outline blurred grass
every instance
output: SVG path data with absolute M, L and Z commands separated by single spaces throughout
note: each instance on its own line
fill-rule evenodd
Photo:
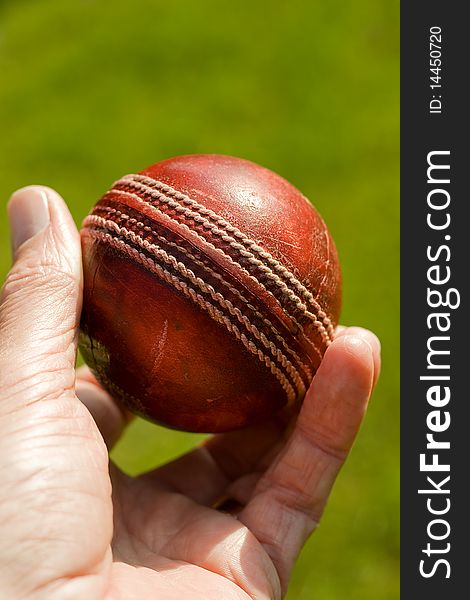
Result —
M 223 3 L 215 0 L 198 0 L 113 2 L 44 0 L 0 2 L 0 194 L 3 203 L 15 188 L 31 183 L 45 183 L 58 189 L 66 199 L 78 224 L 98 197 L 117 177 L 172 155 L 200 152 L 217 152 L 249 158 L 282 174 L 311 198 L 330 226 L 341 256 L 344 276 L 343 323 L 367 326 L 377 332 L 383 343 L 383 373 L 361 434 L 335 488 L 322 524 L 303 552 L 293 576 L 288 599 L 351 600 L 391 600 L 398 597 L 398 344 L 399 293 L 398 170 L 399 81 L 398 76 L 398 0 L 370 0 L 314 2 L 307 0 Z M 179 454 L 201 438 L 136 422 L 113 454 L 118 463 L 129 472 L 138 472 Z M 0 280 L 9 267 L 8 230 L 3 209 L 0 218 Z

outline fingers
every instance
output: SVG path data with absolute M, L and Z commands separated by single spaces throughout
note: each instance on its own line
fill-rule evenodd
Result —
M 286 424 L 283 418 L 275 418 L 270 422 L 238 431 L 211 436 L 198 447 L 173 461 L 142 476 L 149 481 L 167 485 L 202 504 L 218 506 L 228 497 L 244 504 L 248 501 L 261 475 L 284 445 L 293 425 Z M 374 380 L 378 375 L 380 368 L 380 344 L 373 332 L 357 327 L 352 328 L 342 328 L 341 336 L 350 330 L 352 334 L 364 339 L 371 345 L 374 363 Z
M 202 504 L 211 505 L 224 495 L 230 482 L 244 474 L 257 469 L 257 464 L 262 458 L 282 437 L 282 429 L 278 423 L 274 421 L 268 423 L 243 430 L 222 434 L 213 435 L 193 450 L 177 459 L 142 476 L 143 478 L 156 483 L 164 484 Z
M 81 304 L 81 257 L 79 236 L 71 216 L 63 200 L 52 189 L 36 186 L 20 189 L 12 196 L 8 209 L 10 221 L 14 263 L 2 292 L 0 315 L 0 364 L 15 364 L 15 368 L 1 368 L 0 389 L 8 390 L 8 395 L 17 408 L 19 402 L 29 403 L 38 399 L 60 395 L 63 390 L 73 394 L 75 375 L 74 371 L 77 329 Z M 77 377 L 76 392 L 92 414 L 108 446 L 112 446 L 118 439 L 128 418 L 127 412 L 121 410 L 99 386 L 89 371 L 80 369 Z M 3 400 L 2 405 L 6 409 L 9 403 Z
M 335 479 L 353 443 L 368 403 L 375 376 L 374 354 L 378 351 L 374 341 L 365 334 L 349 333 L 345 332 L 336 338 L 328 349 L 307 395 L 292 435 L 272 465 L 260 479 L 248 504 L 239 515 L 239 520 L 247 526 L 264 546 L 277 568 L 284 590 L 293 564 L 302 546 L 319 521 Z
M 63 200 L 52 189 L 36 186 L 20 189 L 13 195 L 9 203 L 8 210 L 11 226 L 14 263 L 3 288 L 0 303 L 0 392 L 25 402 L 73 389 L 76 342 L 76 333 L 81 305 L 81 258 L 79 236 L 71 216 Z
M 339 326 L 336 330 L 336 338 L 346 335 L 353 335 L 362 339 L 369 343 L 372 349 L 372 353 L 374 364 L 374 386 L 375 386 L 379 377 L 381 368 L 381 357 L 380 359 L 381 346 L 380 341 L 376 335 L 371 331 L 362 327 L 352 326 L 351 327 Z
M 96 424 L 101 433 L 106 444 L 109 450 L 113 447 L 121 436 L 128 423 L 132 420 L 133 416 L 125 408 L 120 406 L 99 384 L 87 366 L 81 366 L 76 373 L 76 379 L 75 390 L 78 398 L 87 408 L 93 417 Z
M 111 488 L 108 471 L 109 457 L 102 439 L 89 413 L 77 399 L 75 393 L 75 369 L 76 339 L 81 303 L 81 258 L 79 236 L 71 216 L 63 200 L 50 189 L 36 186 L 23 189 L 14 194 L 8 206 L 11 226 L 14 263 L 5 283 L 0 302 L 0 471 L 2 475 L 0 498 L 2 513 L 0 520 L 0 564 L 10 564 L 13 579 L 22 583 L 25 597 L 40 589 L 51 589 L 54 582 L 69 581 L 75 578 L 85 580 L 109 568 L 108 550 L 112 535 L 112 515 Z

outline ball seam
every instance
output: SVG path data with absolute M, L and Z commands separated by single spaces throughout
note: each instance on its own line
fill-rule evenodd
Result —
M 117 181 L 113 187 L 123 184 L 147 193 L 156 199 L 166 203 L 187 218 L 194 220 L 222 239 L 263 273 L 266 278 L 279 287 L 286 296 L 304 316 L 315 322 L 326 344 L 330 342 L 334 334 L 332 323 L 311 292 L 283 265 L 268 252 L 230 223 L 210 209 L 203 206 L 188 196 L 155 179 L 140 175 L 128 175 Z M 310 312 L 299 294 L 303 295 L 318 313 L 316 315 Z M 178 200 L 192 207 L 191 208 L 181 205 Z M 291 284 L 292 288 L 288 286 L 284 278 Z
M 144 223 L 117 209 L 107 206 L 102 206 L 98 205 L 95 210 L 103 211 L 106 216 L 113 216 L 118 220 L 129 222 L 130 226 L 134 226 L 150 234 L 159 241 L 168 246 L 174 248 L 207 273 L 216 279 L 234 295 L 238 297 L 243 304 L 261 321 L 297 364 L 299 368 L 303 371 L 307 383 L 309 384 L 313 376 L 312 370 L 288 344 L 276 329 L 273 323 L 267 318 L 249 302 L 238 289 L 225 280 L 223 276 L 210 267 L 181 245 L 168 239 Z M 321 361 L 322 356 L 317 349 L 317 355 Z
M 122 240 L 114 237 L 110 233 L 89 229 L 85 233 L 93 238 L 104 241 L 116 249 L 132 257 L 143 266 L 189 298 L 209 314 L 213 320 L 221 324 L 241 342 L 247 350 L 256 356 L 276 378 L 286 393 L 288 404 L 294 403 L 298 396 L 289 380 L 273 361 L 251 340 L 247 338 L 231 320 L 190 286 L 146 255 Z

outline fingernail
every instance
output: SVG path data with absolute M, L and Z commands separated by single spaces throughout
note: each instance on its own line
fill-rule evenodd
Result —
M 42 188 L 34 186 L 29 186 L 16 191 L 12 196 L 8 205 L 8 213 L 11 231 L 11 236 L 13 252 L 17 250 L 20 245 L 46 228 L 50 222 L 50 217 L 46 192 Z

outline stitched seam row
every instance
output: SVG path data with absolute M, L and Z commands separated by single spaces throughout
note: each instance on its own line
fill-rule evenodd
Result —
M 202 279 L 196 275 L 181 262 L 160 247 L 144 239 L 133 231 L 119 225 L 114 221 L 93 215 L 86 218 L 84 224 L 86 226 L 91 225 L 113 231 L 118 235 L 127 239 L 149 253 L 157 260 L 173 268 L 180 275 L 187 279 L 202 292 L 209 295 L 223 309 L 236 317 L 240 324 L 244 326 L 248 332 L 261 342 L 281 364 L 292 378 L 297 387 L 299 396 L 305 395 L 305 385 L 296 369 L 290 361 L 274 343 L 267 338 L 265 334 L 256 327 L 242 311 Z
M 289 301 L 293 303 L 304 316 L 315 322 L 326 344 L 330 343 L 333 335 L 333 328 L 331 322 L 312 295 L 293 275 L 288 269 L 240 231 L 214 212 L 199 204 L 187 196 L 153 179 L 138 175 L 129 175 L 118 181 L 115 185 L 125 185 L 163 202 L 185 217 L 200 223 L 202 227 L 209 230 L 229 244 L 231 248 L 239 253 L 258 269 L 274 284 L 279 288 Z M 302 300 L 264 261 L 268 262 L 290 282 L 294 281 L 317 311 L 317 315 L 310 312 Z M 228 232 L 235 233 L 244 244 L 237 242 Z M 176 199 L 190 205 L 193 210 L 179 204 Z M 164 190 L 169 194 L 167 196 L 160 190 Z M 262 259 L 256 258 L 255 253 Z M 147 183 L 139 183 L 143 180 Z
M 171 197 L 180 201 L 189 206 L 194 210 L 227 231 L 233 236 L 238 239 L 250 250 L 268 264 L 283 278 L 288 281 L 297 292 L 308 300 L 317 311 L 317 315 L 325 325 L 331 337 L 335 334 L 333 328 L 331 321 L 316 300 L 312 293 L 281 263 L 268 252 L 245 234 L 222 217 L 210 209 L 200 204 L 196 201 L 185 194 L 176 190 L 170 186 L 151 177 L 138 174 L 131 174 L 122 178 L 120 181 L 132 181 L 141 183 L 145 186 L 157 189 Z M 302 300 L 293 292 L 300 301 Z
M 152 236 L 168 246 L 174 248 L 187 257 L 195 264 L 201 268 L 211 276 L 215 278 L 230 291 L 233 295 L 237 296 L 258 319 L 260 319 L 270 332 L 282 346 L 287 353 L 293 358 L 306 377 L 308 384 L 312 380 L 313 374 L 310 368 L 293 349 L 290 348 L 282 336 L 278 332 L 272 322 L 256 309 L 243 295 L 240 291 L 224 279 L 222 275 L 197 258 L 193 253 L 175 242 L 169 240 L 144 223 L 117 209 L 110 207 L 97 205 L 95 211 L 98 209 L 106 214 L 106 216 L 114 216 L 119 220 L 127 221 L 131 227 L 135 227 L 152 234 Z M 317 354 L 321 361 L 322 356 L 317 349 Z
M 248 351 L 255 355 L 270 371 L 276 378 L 286 393 L 289 404 L 294 402 L 297 395 L 292 385 L 284 374 L 270 358 L 253 341 L 248 339 L 228 317 L 200 294 L 193 288 L 164 268 L 152 259 L 122 240 L 115 238 L 109 233 L 88 229 L 87 234 L 97 239 L 104 241 L 111 246 L 133 258 L 143 266 L 185 295 L 209 314 L 213 320 L 220 323 L 242 343 Z
M 148 178 L 142 178 L 153 182 L 153 186 L 140 182 L 141 176 L 128 176 L 119 181 L 114 185 L 125 185 L 150 196 L 159 201 L 163 202 L 182 215 L 198 223 L 213 234 L 221 238 L 234 250 L 246 259 L 279 289 L 286 298 L 290 302 L 307 318 L 321 324 L 317 325 L 326 343 L 330 342 L 333 335 L 333 328 L 331 322 L 313 296 L 293 275 L 288 269 L 236 228 L 210 210 L 202 206 L 187 196 L 169 188 L 173 192 L 167 196 L 156 186 L 170 187 Z M 306 292 L 305 296 L 316 309 L 317 315 L 310 312 L 302 299 L 285 282 L 282 277 L 288 280 L 292 285 L 292 280 Z M 230 234 L 234 231 L 245 240 L 244 244 L 238 241 Z M 178 203 L 176 198 L 192 206 L 193 210 Z M 281 275 L 276 274 L 266 262 L 272 265 Z M 212 220 L 206 216 L 206 212 L 213 215 Z
M 223 249 L 217 247 L 196 231 L 190 228 L 187 224 L 180 222 L 167 213 L 159 211 L 159 209 L 148 202 L 138 194 L 128 191 L 117 189 L 112 189 L 104 195 L 102 200 L 111 199 L 113 194 L 130 197 L 136 200 L 140 203 L 144 204 L 159 212 L 171 221 L 191 235 L 195 236 L 203 245 L 212 250 L 231 263 L 235 267 L 240 270 L 258 286 L 262 288 L 267 293 L 282 307 L 278 299 L 273 295 L 271 291 L 267 289 L 263 283 L 247 270 L 239 263 L 234 260 L 229 254 L 225 253 Z M 302 334 L 303 339 L 321 359 L 322 357 L 315 345 L 304 332 L 302 324 L 296 320 L 293 315 L 287 315 L 293 323 Z M 314 323 L 318 328 L 322 327 L 321 323 L 316 318 Z M 329 345 L 329 341 L 325 344 Z

